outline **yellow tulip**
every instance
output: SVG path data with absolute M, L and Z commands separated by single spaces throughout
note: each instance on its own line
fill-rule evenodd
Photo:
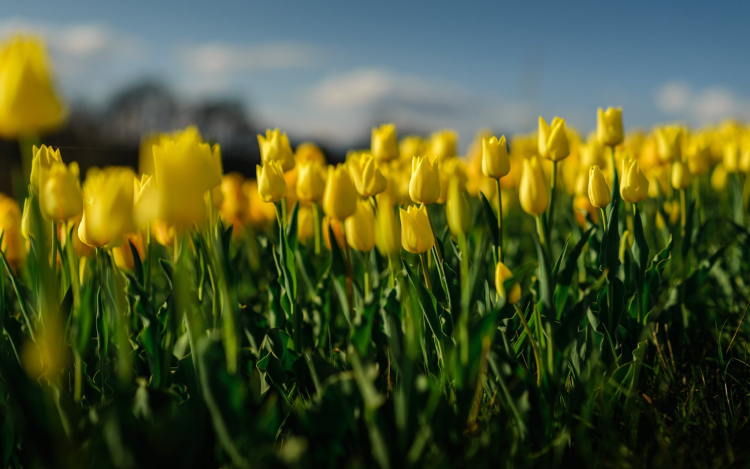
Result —
M 410 164 L 411 160 L 415 156 L 424 154 L 426 147 L 425 141 L 419 136 L 414 135 L 410 135 L 401 139 L 399 143 L 399 147 L 400 159 L 405 162 Z
M 296 194 L 300 201 L 305 202 L 317 202 L 321 200 L 325 191 L 326 183 L 326 176 L 325 167 L 319 161 L 301 161 L 297 168 L 298 174 L 296 188 Z
M 581 228 L 586 228 L 588 222 L 586 216 L 588 214 L 593 223 L 598 223 L 599 211 L 591 203 L 588 195 L 577 195 L 574 199 L 573 204 L 575 220 Z
M 507 303 L 514 304 L 520 300 L 521 294 L 521 289 L 520 284 L 516 283 L 513 286 L 510 295 L 506 296 L 504 284 L 507 280 L 513 278 L 513 275 L 509 268 L 502 262 L 498 262 L 495 271 L 495 285 L 497 293 L 500 297 L 506 299 Z
M 614 146 L 618 145 L 623 142 L 624 136 L 622 117 L 622 109 L 609 107 L 605 112 L 602 108 L 598 108 L 597 115 L 597 137 L 600 142 L 605 145 Z
M 308 162 L 316 162 L 325 165 L 326 161 L 325 156 L 320 148 L 315 143 L 309 142 L 303 142 L 295 148 L 294 158 L 297 163 Z
M 384 191 L 387 186 L 387 181 L 377 166 L 375 158 L 368 152 L 361 152 L 350 155 L 348 159 L 346 165 L 349 171 L 349 173 L 358 193 L 364 197 L 374 196 Z
M 253 180 L 246 180 L 243 184 L 243 191 L 246 195 L 248 200 L 248 207 L 247 218 L 250 226 L 257 228 L 265 228 L 272 224 L 276 217 L 276 211 L 273 203 L 267 203 L 262 200 L 259 194 L 257 181 Z
M 342 221 L 355 213 L 357 206 L 357 192 L 349 174 L 344 165 L 340 164 L 335 167 L 329 166 L 326 188 L 323 197 L 323 207 L 326 215 L 337 220 Z
M 151 226 L 151 232 L 157 242 L 163 246 L 167 247 L 171 247 L 174 245 L 175 235 L 175 227 L 163 221 L 156 219 L 158 220 L 154 220 Z
M 725 170 L 729 173 L 735 173 L 739 171 L 740 152 L 740 148 L 737 142 L 732 139 L 724 144 L 723 151 L 723 155 L 722 162 Z
M 461 187 L 465 187 L 467 180 L 467 171 L 466 166 L 462 159 L 456 157 L 449 158 L 442 163 L 439 173 L 440 189 L 440 195 L 438 198 L 437 203 L 443 204 L 447 202 L 449 193 L 449 185 L 452 180 L 456 179 Z
M 564 119 L 557 117 L 553 119 L 550 126 L 540 115 L 539 119 L 538 140 L 538 151 L 540 156 L 547 159 L 558 162 L 566 158 L 570 155 L 570 150 L 565 123 Z
M 409 206 L 407 210 L 400 209 L 401 235 L 401 240 L 402 246 L 406 251 L 416 254 L 421 254 L 428 251 L 434 244 L 434 236 L 427 213 L 426 206 L 423 205 L 418 208 L 414 206 Z
M 247 196 L 242 189 L 244 178 L 240 173 L 231 173 L 226 175 L 222 178 L 221 191 L 223 195 L 223 199 L 220 208 L 220 213 L 224 221 L 228 224 L 232 224 L 236 233 L 246 219 L 248 201 Z
M 549 193 L 543 171 L 537 157 L 533 156 L 524 160 L 522 176 L 519 189 L 519 201 L 524 211 L 528 214 L 534 216 L 539 216 L 545 211 L 549 203 Z
M 112 251 L 113 258 L 117 266 L 123 269 L 132 270 L 135 264 L 135 260 L 130 245 L 131 241 L 142 260 L 145 252 L 143 238 L 140 234 L 136 234 L 127 237 L 121 245 L 113 248 Z
M 446 206 L 446 216 L 448 225 L 454 236 L 466 235 L 470 231 L 471 225 L 471 216 L 469 203 L 463 190 L 462 189 L 458 180 L 454 178 L 451 180 L 448 191 L 448 196 Z
M 362 252 L 369 252 L 375 245 L 375 216 L 371 204 L 367 201 L 359 200 L 354 214 L 345 220 L 345 231 L 347 240 L 350 246 L 355 249 Z
M 623 160 L 621 179 L 620 192 L 622 199 L 630 203 L 637 203 L 647 198 L 649 184 L 648 180 L 639 167 L 638 162 L 632 159 Z
M 691 174 L 698 176 L 707 174 L 710 170 L 710 150 L 705 139 L 696 137 L 693 140 L 691 147 L 691 151 L 688 153 L 687 158 L 688 167 Z
M 301 204 L 298 209 L 297 222 L 297 237 L 300 242 L 305 243 L 314 236 L 315 224 L 313 210 L 310 205 L 303 205 Z
M 0 193 L 0 232 L 3 233 L 2 245 L 0 247 L 4 253 L 7 260 L 16 273 L 21 262 L 26 258 L 26 252 L 24 238 L 22 231 L 22 216 L 20 208 L 17 202 L 11 198 Z
M 54 164 L 49 171 L 43 186 L 40 191 L 40 207 L 43 215 L 48 219 L 58 222 L 65 221 L 81 214 L 83 210 L 83 200 L 79 177 L 79 168 L 77 163 L 73 162 L 68 167 L 61 163 Z
M 503 135 L 499 140 L 493 136 L 482 140 L 482 173 L 487 177 L 495 179 L 500 179 L 507 175 L 510 171 L 510 163 L 505 136 Z
M 256 176 L 258 183 L 258 192 L 262 200 L 268 203 L 272 202 L 274 203 L 279 201 L 286 196 L 287 190 L 287 186 L 282 167 L 278 161 L 273 160 L 269 160 L 262 166 L 256 164 Z
M 398 158 L 399 154 L 399 149 L 395 124 L 392 123 L 388 124 L 384 124 L 379 127 L 373 127 L 371 135 L 371 152 L 376 160 L 386 162 Z
M 156 186 L 154 177 L 149 175 L 143 174 L 140 179 L 134 177 L 134 217 L 137 227 L 146 229 L 148 225 L 159 216 L 160 212 L 159 194 Z
M 457 146 L 458 136 L 455 131 L 446 129 L 432 134 L 429 141 L 428 155 L 433 159 L 443 160 L 457 155 Z
M 682 157 L 682 128 L 677 126 L 666 126 L 656 129 L 656 134 L 657 152 L 660 159 L 664 162 L 680 161 Z
M 332 231 L 336 242 L 340 249 L 344 249 L 344 237 L 343 226 L 344 222 L 329 217 L 325 217 L 322 224 L 323 235 L 325 243 L 328 249 L 331 250 L 332 248 L 330 236 L 330 232 Z
M 43 145 L 40 147 L 32 146 L 32 167 L 30 177 L 30 183 L 34 189 L 38 192 L 43 185 L 49 171 L 54 164 L 63 164 L 59 149 L 56 149 Z
M 36 38 L 18 35 L 13 38 L 0 44 L 0 136 L 9 139 L 17 139 L 24 136 L 35 135 L 53 130 L 61 125 L 66 117 L 66 110 L 55 89 L 45 48 L 42 42 Z
M 136 231 L 133 214 L 134 196 L 134 186 L 133 181 L 136 175 L 129 168 L 119 167 L 109 167 L 103 169 L 93 168 L 89 169 L 83 185 L 84 201 L 83 217 L 79 226 L 78 235 L 81 241 L 89 246 L 98 247 L 120 243 L 123 237 Z
M 220 146 L 216 145 L 212 147 L 203 141 L 196 127 L 189 127 L 169 137 L 165 136 L 160 143 L 153 147 L 156 184 L 159 194 L 160 218 L 171 224 L 190 225 L 204 217 L 206 207 L 204 195 L 221 184 L 222 171 Z
M 671 179 L 672 187 L 677 190 L 682 190 L 690 187 L 691 183 L 691 177 L 687 167 L 686 163 L 679 161 L 675 161 L 672 166 L 672 170 Z
M 261 154 L 261 160 L 263 164 L 269 161 L 276 161 L 280 163 L 284 172 L 288 171 L 294 168 L 295 162 L 287 135 L 283 133 L 277 128 L 273 130 L 267 129 L 265 137 L 260 134 L 257 136 Z
M 722 192 L 726 190 L 727 186 L 728 178 L 728 174 L 726 170 L 722 164 L 718 164 L 714 169 L 711 175 L 710 182 L 713 189 L 717 192 Z
M 437 201 L 440 196 L 440 182 L 438 168 L 438 159 L 435 158 L 431 161 L 429 157 L 425 157 L 415 156 L 412 160 L 412 167 L 411 178 L 409 184 L 409 193 L 411 200 L 417 203 L 427 205 L 431 204 Z
M 611 201 L 611 190 L 602 172 L 598 166 L 592 166 L 589 171 L 589 188 L 588 193 L 591 204 L 598 208 L 605 208 Z
M 399 223 L 392 205 L 387 203 L 386 205 L 380 204 L 377 216 L 377 245 L 378 249 L 383 256 L 393 256 L 399 254 L 401 249 L 401 233 Z

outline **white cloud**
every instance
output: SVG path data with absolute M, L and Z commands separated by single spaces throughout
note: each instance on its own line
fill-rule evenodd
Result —
M 657 109 L 665 113 L 673 115 L 678 118 L 687 120 L 693 125 L 704 125 L 716 122 L 723 119 L 732 118 L 750 119 L 750 98 L 738 95 L 728 88 L 720 86 L 714 86 L 702 89 L 695 89 L 685 82 L 675 82 L 666 83 L 658 89 L 655 96 Z
M 222 43 L 209 43 L 184 47 L 180 53 L 181 61 L 190 71 L 205 75 L 216 76 L 237 72 L 254 72 L 300 68 L 314 65 L 321 57 L 320 51 L 315 47 L 307 44 L 290 42 L 275 43 L 252 45 L 234 45 Z

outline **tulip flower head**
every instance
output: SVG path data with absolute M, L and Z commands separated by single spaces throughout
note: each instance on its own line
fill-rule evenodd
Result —
M 101 247 L 121 243 L 123 236 L 136 232 L 133 213 L 134 197 L 134 186 L 133 182 L 135 175 L 132 170 L 122 167 L 110 167 L 102 169 L 92 168 L 88 170 L 83 186 L 84 202 L 83 217 L 79 226 L 78 234 L 80 239 L 83 243 L 93 247 Z
M 19 265 L 26 257 L 26 252 L 23 232 L 22 231 L 22 215 L 18 203 L 13 199 L 0 193 L 0 233 L 2 233 L 2 244 L 0 247 L 4 253 L 6 259 L 13 269 L 17 271 Z
M 279 201 L 285 197 L 287 192 L 287 186 L 282 166 L 280 162 L 275 160 L 269 160 L 262 166 L 256 165 L 256 176 L 258 183 L 258 192 L 262 200 L 267 203 L 274 203 Z
M 374 158 L 379 161 L 386 162 L 396 159 L 399 155 L 399 148 L 395 123 L 384 124 L 379 127 L 373 127 L 371 137 L 371 151 Z
M 377 245 L 378 249 L 383 256 L 390 256 L 399 255 L 401 248 L 401 231 L 398 218 L 395 216 L 395 212 L 391 204 L 380 204 L 377 216 Z
M 297 237 L 300 242 L 304 244 L 305 243 L 314 236 L 315 223 L 312 205 L 299 205 L 297 220 Z
M 326 161 L 325 156 L 320 148 L 315 143 L 309 142 L 303 142 L 295 148 L 294 158 L 297 163 L 308 162 L 316 162 L 325 165 Z
M 553 119 L 550 126 L 540 115 L 539 119 L 538 142 L 538 152 L 541 157 L 557 162 L 561 161 L 570 155 L 570 150 L 565 123 L 564 119 L 557 117 Z
M 315 161 L 301 161 L 297 167 L 298 174 L 296 188 L 296 194 L 300 201 L 305 202 L 317 202 L 321 200 L 324 194 L 326 185 L 326 170 L 322 163 Z
M 414 135 L 410 135 L 401 139 L 399 143 L 399 147 L 400 159 L 408 164 L 410 164 L 414 156 L 425 154 L 426 145 L 425 141 L 419 136 Z
M 411 178 L 409 184 L 409 194 L 412 201 L 419 204 L 429 205 L 437 201 L 440 196 L 440 182 L 438 168 L 438 158 L 433 158 L 432 160 L 428 157 L 415 156 L 412 160 L 412 167 Z
M 471 225 L 471 216 L 469 203 L 458 179 L 452 179 L 449 185 L 446 207 L 446 214 L 448 225 L 454 236 L 464 236 L 470 231 Z
M 359 152 L 350 155 L 346 163 L 349 173 L 357 191 L 363 197 L 367 197 L 374 196 L 384 191 L 387 186 L 387 181 L 377 166 L 375 158 L 368 152 Z
M 620 187 L 620 192 L 622 199 L 630 203 L 637 203 L 644 200 L 648 197 L 648 190 L 649 184 L 648 180 L 639 167 L 638 162 L 632 159 L 624 159 L 622 167 L 622 181 Z
M 344 165 L 340 164 L 335 167 L 329 166 L 326 188 L 323 197 L 323 207 L 326 215 L 342 222 L 356 211 L 358 198 L 356 190 L 349 173 Z
M 426 206 L 423 205 L 419 207 L 410 206 L 405 210 L 400 208 L 401 236 L 402 247 L 407 251 L 416 254 L 421 254 L 431 249 L 434 244 L 434 236 L 427 213 Z
M 656 129 L 656 133 L 657 153 L 660 159 L 664 162 L 680 161 L 682 157 L 682 128 L 677 126 L 666 126 Z
M 675 161 L 672 166 L 672 170 L 671 179 L 672 187 L 677 190 L 683 190 L 691 186 L 691 178 L 690 173 L 688 169 L 687 164 L 681 161 Z
M 617 108 L 609 107 L 605 112 L 602 108 L 598 108 L 597 115 L 597 137 L 600 142 L 605 145 L 614 146 L 618 145 L 623 142 L 624 136 L 622 117 L 622 108 Z
M 510 161 L 504 134 L 499 140 L 494 136 L 482 139 L 482 173 L 486 176 L 493 179 L 500 179 L 507 175 L 510 171 Z
M 352 248 L 362 252 L 368 252 L 372 250 L 375 245 L 375 217 L 372 206 L 368 201 L 362 200 L 358 200 L 356 209 L 354 214 L 345 220 L 345 230 L 347 241 Z
M 537 157 L 533 156 L 530 158 L 524 159 L 523 172 L 519 189 L 519 201 L 524 211 L 530 215 L 535 216 L 539 216 L 546 210 L 549 203 L 549 193 L 545 177 L 539 161 Z
M 722 164 L 727 173 L 735 173 L 739 172 L 740 150 L 739 144 L 734 140 L 729 140 L 723 145 L 722 160 Z
M 240 173 L 231 173 L 226 175 L 222 178 L 221 189 L 223 196 L 220 211 L 223 220 L 228 224 L 233 224 L 236 230 L 246 218 L 248 201 L 247 196 L 242 189 L 244 178 Z
M 30 183 L 33 189 L 38 192 L 45 182 L 47 174 L 53 165 L 63 163 L 59 149 L 56 149 L 43 145 L 40 147 L 32 146 L 32 167 L 30 177 Z
M 58 128 L 67 117 L 66 109 L 55 89 L 51 75 L 51 69 L 44 45 L 38 38 L 18 35 L 0 44 L 0 136 L 9 139 L 16 139 L 29 135 L 36 135 Z
M 284 172 L 289 171 L 295 167 L 295 161 L 288 138 L 286 133 L 282 133 L 277 127 L 273 130 L 267 129 L 265 137 L 260 134 L 257 136 L 261 154 L 261 160 L 263 164 L 269 161 L 276 161 L 280 163 Z
M 432 158 L 442 161 L 457 155 L 457 148 L 458 136 L 455 131 L 446 129 L 432 134 L 429 141 L 428 148 L 428 155 Z
M 589 186 L 588 193 L 591 204 L 595 207 L 602 209 L 611 203 L 611 190 L 602 172 L 598 166 L 592 166 L 589 171 Z
M 513 275 L 509 268 L 502 262 L 498 262 L 495 271 L 495 284 L 496 290 L 499 296 L 507 301 L 508 303 L 513 304 L 517 303 L 520 299 L 521 295 L 521 289 L 520 284 L 516 283 L 513 286 L 511 290 L 510 295 L 506 295 L 505 287 L 504 285 L 506 281 L 512 279 Z
M 707 142 L 704 138 L 696 137 L 691 141 L 690 150 L 687 156 L 688 167 L 691 174 L 698 176 L 707 174 L 710 170 L 710 150 Z
M 81 214 L 83 210 L 83 200 L 79 177 L 79 166 L 74 162 L 67 166 L 62 163 L 57 163 L 52 166 L 46 176 L 44 184 L 40 189 L 40 206 L 43 216 L 56 222 L 66 221 Z

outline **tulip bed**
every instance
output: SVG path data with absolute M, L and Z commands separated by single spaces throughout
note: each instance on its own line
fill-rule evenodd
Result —
M 346 163 L 331 167 L 314 143 L 292 147 L 278 128 L 258 137 L 262 158 L 255 180 L 223 172 L 219 145 L 208 145 L 195 128 L 145 138 L 139 168 L 90 168 L 82 184 L 77 164 L 54 148 L 33 145 L 32 137 L 61 124 L 65 110 L 51 88 L 41 48 L 32 40 L 15 38 L 0 56 L 0 84 L 8 85 L 8 76 L 35 78 L 13 82 L 12 98 L 0 103 L 0 135 L 19 140 L 25 170 L 19 200 L 0 196 L 0 327 L 0 464 L 4 467 L 489 467 L 494 466 L 587 467 L 722 467 L 749 464 L 750 373 L 746 317 L 750 292 L 750 129 L 734 123 L 697 131 L 671 126 L 624 136 L 620 109 L 599 110 L 596 133 L 584 139 L 561 119 L 540 120 L 538 132 L 506 139 L 480 134 L 463 157 L 457 156 L 456 135 L 450 131 L 398 139 L 394 124 L 373 129 L 370 149 L 349 153 Z

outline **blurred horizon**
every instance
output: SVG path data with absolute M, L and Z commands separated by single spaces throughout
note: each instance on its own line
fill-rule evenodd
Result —
M 45 37 L 60 89 L 70 105 L 73 133 L 96 128 L 104 138 L 131 149 L 142 133 L 168 130 L 194 123 L 207 135 L 232 151 L 258 152 L 254 134 L 270 126 L 286 131 L 293 142 L 312 140 L 336 153 L 367 144 L 372 125 L 395 121 L 401 135 L 453 128 L 459 132 L 462 153 L 481 127 L 508 134 L 535 131 L 537 115 L 563 117 L 584 135 L 595 127 L 597 107 L 622 106 L 626 129 L 647 128 L 662 122 L 680 121 L 695 127 L 731 118 L 750 120 L 750 86 L 745 79 L 750 67 L 742 58 L 749 41 L 741 28 L 750 11 L 750 4 L 703 5 L 695 2 L 580 3 L 572 6 L 553 3 L 497 6 L 488 2 L 409 4 L 386 1 L 373 5 L 327 2 L 323 4 L 222 1 L 205 4 L 194 1 L 149 3 L 138 0 L 123 4 L 104 4 L 87 0 L 61 3 L 46 0 L 8 5 L 0 27 L 0 38 L 22 31 Z

